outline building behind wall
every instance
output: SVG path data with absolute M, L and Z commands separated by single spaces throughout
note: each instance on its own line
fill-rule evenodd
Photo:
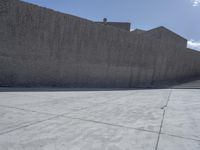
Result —
M 131 27 L 131 23 L 127 22 L 108 22 L 106 17 L 105 19 L 104 17 L 103 22 L 97 22 L 95 23 L 101 24 L 106 26 L 106 25 L 114 27 L 122 30 L 129 31 L 130 31 Z
M 142 33 L 145 36 L 150 38 L 159 39 L 165 42 L 170 43 L 174 45 L 180 46 L 184 48 L 188 47 L 187 46 L 187 40 L 179 35 L 162 26 L 154 29 L 152 29 L 148 31 L 143 31 L 139 30 L 133 31 L 133 33 L 136 32 Z

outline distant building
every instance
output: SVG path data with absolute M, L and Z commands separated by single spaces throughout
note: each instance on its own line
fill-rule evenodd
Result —
M 184 38 L 170 30 L 162 26 L 157 28 L 156 28 L 146 31 L 137 29 L 133 31 L 132 32 L 132 33 L 141 34 L 142 34 L 147 37 L 161 40 L 165 42 L 166 42 L 176 45 L 186 48 L 187 46 L 187 39 Z
M 147 32 L 145 30 L 137 29 L 134 30 L 130 32 L 137 34 L 141 34 Z
M 170 30 L 165 27 L 161 26 L 147 31 L 139 29 L 136 29 L 132 31 L 130 31 L 131 29 L 131 23 L 127 22 L 107 22 L 107 18 L 105 18 L 104 17 L 103 22 L 94 22 L 100 24 L 107 25 L 120 29 L 124 30 L 129 31 L 132 33 L 137 34 L 141 34 L 146 37 L 151 38 L 162 40 L 163 42 L 167 42 L 179 46 L 186 48 L 187 46 L 187 39 L 184 38 Z

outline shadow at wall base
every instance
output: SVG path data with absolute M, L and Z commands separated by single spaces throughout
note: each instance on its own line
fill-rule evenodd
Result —
M 29 82 L 23 83 L 7 82 L 5 83 L 1 82 L 0 85 L 0 91 L 2 91 L 2 89 L 12 89 L 16 88 L 16 91 L 18 91 L 17 88 L 22 89 L 24 89 L 24 91 L 35 91 L 33 90 L 39 91 L 43 91 L 42 89 L 49 91 L 93 91 L 116 90 L 120 90 L 143 89 L 160 89 L 171 88 L 177 85 L 197 80 L 200 80 L 200 76 L 194 76 L 190 77 L 187 77 L 181 78 L 174 80 L 169 79 L 169 80 L 156 81 L 146 84 L 148 83 L 139 83 L 136 85 L 129 87 L 112 84 L 98 83 L 67 83 L 67 84 L 59 82 L 49 83 L 41 83 Z M 36 89 L 39 88 L 39 90 Z
M 157 81 L 153 83 L 152 83 L 150 87 L 142 87 L 144 88 L 173 88 L 175 86 L 180 85 L 184 83 L 192 82 L 193 81 L 200 80 L 200 76 L 191 76 L 187 77 L 184 77 L 176 79 L 170 80 L 172 79 L 165 80 Z M 139 86 L 141 87 L 143 86 Z M 200 85 L 199 86 L 200 88 Z

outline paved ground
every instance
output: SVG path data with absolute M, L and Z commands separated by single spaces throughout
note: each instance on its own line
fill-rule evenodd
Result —
M 45 91 L 45 89 L 42 91 L 35 89 L 35 91 L 20 91 L 0 92 L 0 150 L 200 150 L 200 89 L 160 89 L 138 90 L 93 91 Z
M 174 86 L 173 88 L 177 88 L 184 89 L 184 88 L 187 89 L 195 89 L 193 88 L 198 89 L 200 89 L 200 80 L 193 80 L 195 81 L 188 82 Z

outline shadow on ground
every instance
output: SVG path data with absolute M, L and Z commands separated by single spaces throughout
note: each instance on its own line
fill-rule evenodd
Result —
M 186 79 L 185 79 L 181 81 L 172 82 L 166 81 L 160 82 L 160 84 L 156 84 L 151 86 L 139 86 L 132 88 L 74 88 L 56 87 L 0 87 L 0 92 L 38 92 L 54 92 L 63 91 L 67 92 L 76 91 L 117 91 L 132 90 L 157 89 L 170 89 L 168 88 L 177 89 L 200 89 L 200 78 L 194 77 L 196 78 Z

